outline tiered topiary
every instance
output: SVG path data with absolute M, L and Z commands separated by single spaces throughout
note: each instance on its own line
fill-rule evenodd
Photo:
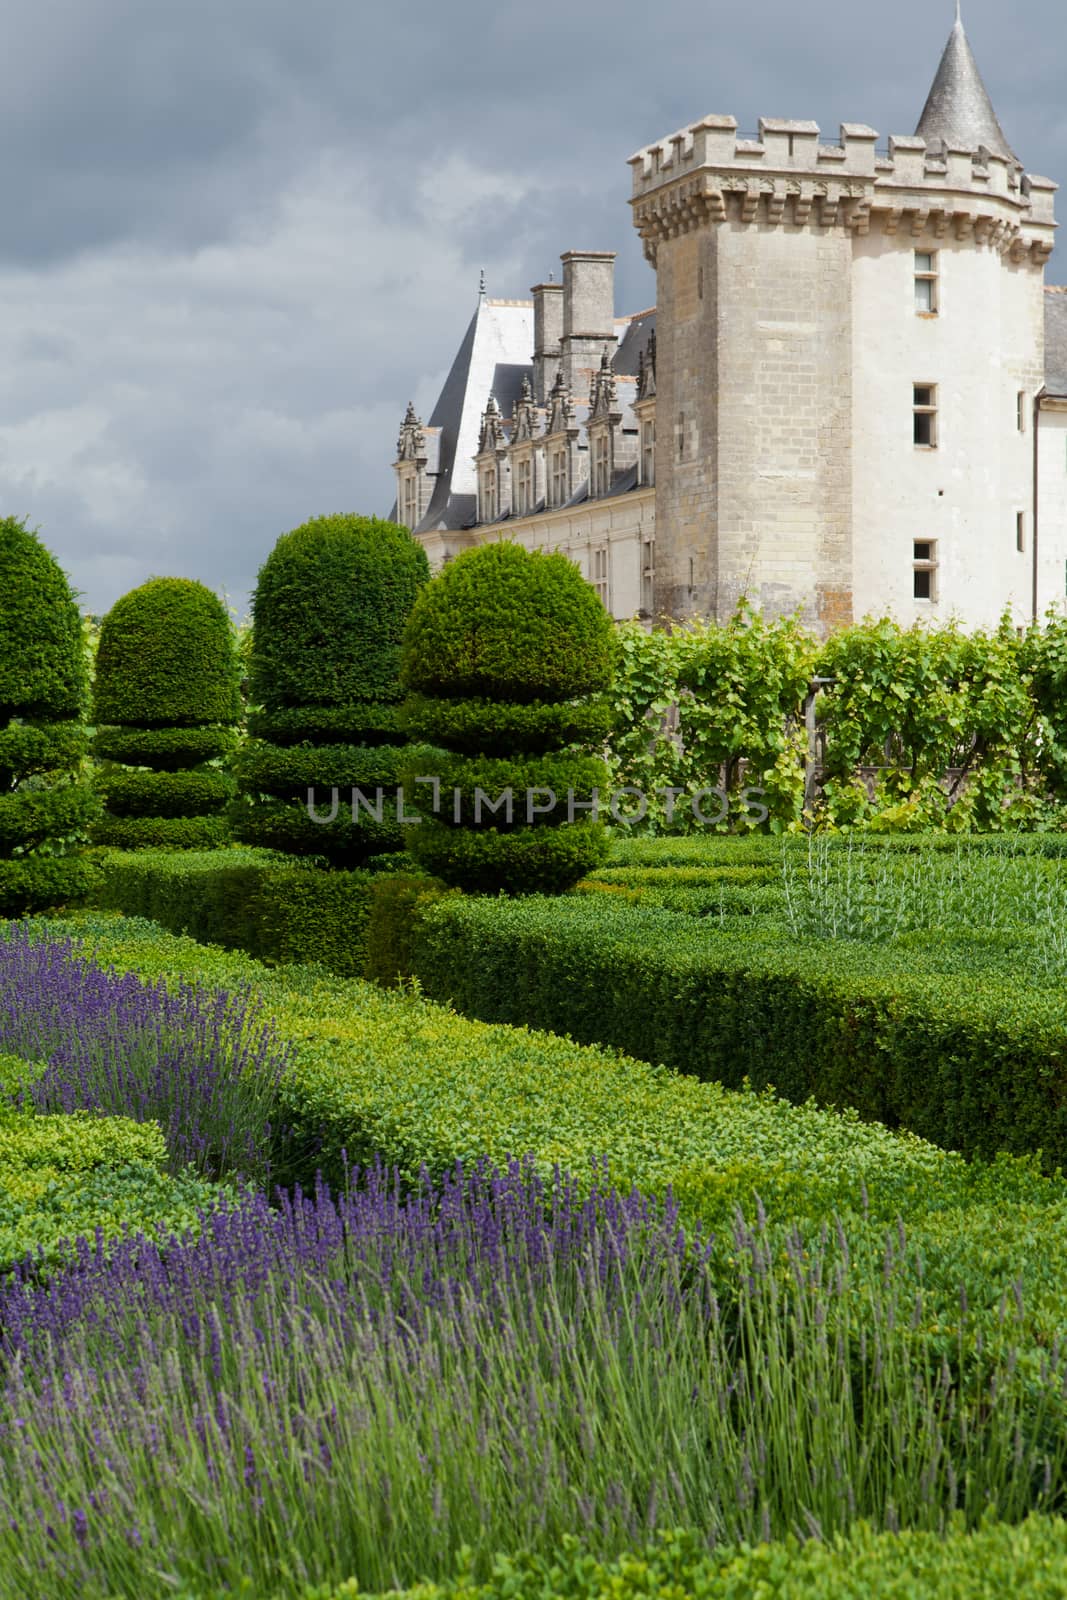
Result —
M 102 763 L 97 780 L 107 811 L 93 833 L 98 842 L 123 847 L 205 848 L 229 842 L 229 828 L 224 809 L 236 789 L 231 775 L 214 763 L 234 752 L 241 709 L 238 662 L 233 628 L 222 601 L 200 582 L 181 578 L 154 578 L 121 598 L 103 620 L 98 645 L 94 694 L 95 756 Z
M 88 673 L 82 619 L 68 581 L 50 553 L 19 519 L 0 519 L 0 917 L 61 905 L 84 894 L 89 884 L 89 869 L 77 850 L 100 806 L 83 769 L 89 739 L 85 721 L 88 697 Z
M 249 718 L 250 739 L 240 753 L 236 769 L 241 793 L 232 811 L 235 834 L 244 842 L 325 859 L 333 867 L 352 868 L 372 856 L 402 849 L 406 839 L 397 819 L 396 790 L 400 746 L 398 724 L 400 644 L 411 608 L 429 570 L 425 552 L 405 528 L 376 518 L 337 514 L 314 519 L 281 537 L 260 572 L 254 597 L 250 692 L 255 708 Z M 330 818 L 333 788 L 337 790 L 338 810 L 332 821 L 316 821 L 309 812 L 308 795 L 313 790 L 316 816 Z M 353 803 L 353 790 L 359 790 L 369 804 Z
M 603 694 L 612 679 L 614 628 L 597 595 L 565 555 L 531 552 L 506 541 L 466 552 L 448 565 L 418 598 L 405 639 L 403 677 L 410 694 L 402 712 L 408 733 L 431 744 L 412 753 L 407 766 L 409 781 L 424 775 L 440 779 L 437 816 L 427 815 L 428 788 L 418 790 L 423 822 L 408 829 L 408 848 L 424 868 L 451 885 L 475 892 L 561 892 L 601 862 L 607 850 L 604 829 L 586 808 L 595 789 L 606 806 L 608 769 L 593 752 L 603 747 L 611 726 L 611 710 Z M 505 794 L 512 793 L 510 820 Z

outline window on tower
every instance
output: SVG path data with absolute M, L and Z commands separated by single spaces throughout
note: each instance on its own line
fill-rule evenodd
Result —
M 924 541 L 913 542 L 913 594 L 915 599 L 931 602 L 937 601 L 937 568 L 936 541 Z
M 928 384 L 914 384 L 913 389 L 913 439 L 916 447 L 933 449 L 937 447 L 938 440 L 937 417 L 937 386 Z
M 922 315 L 936 315 L 939 309 L 938 280 L 938 253 L 915 251 L 915 313 Z

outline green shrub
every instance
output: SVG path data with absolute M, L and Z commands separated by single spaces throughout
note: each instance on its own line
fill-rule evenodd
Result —
M 527 551 L 515 543 L 501 542 L 467 551 L 448 564 L 417 600 L 405 638 L 403 680 L 406 687 L 418 694 L 456 699 L 476 697 L 505 702 L 564 702 L 605 691 L 612 678 L 615 639 L 609 619 L 595 592 L 565 555 Z
M 100 627 L 94 690 L 94 719 L 97 725 L 131 726 L 143 729 L 234 725 L 241 715 L 238 670 L 232 624 L 221 601 L 201 583 L 184 578 L 154 578 L 117 600 Z
M 87 679 L 82 640 L 82 622 L 68 580 L 35 533 L 29 532 L 21 521 L 9 516 L 0 520 L 0 728 L 15 719 L 47 722 L 82 721 L 86 709 Z
M 241 709 L 239 663 L 233 626 L 221 601 L 202 584 L 185 578 L 152 579 L 118 600 L 101 625 L 94 693 L 97 728 L 93 751 L 102 764 L 96 780 L 107 811 L 94 833 L 97 842 L 136 847 L 144 842 L 206 847 L 213 841 L 225 842 L 229 830 L 216 820 L 234 794 L 234 781 L 213 762 L 233 752 Z
M 380 875 L 371 885 L 363 976 L 385 987 L 393 987 L 413 974 L 412 949 L 416 920 L 443 895 L 455 893 L 440 882 L 424 874 L 396 873 Z
M 39 539 L 14 518 L 0 519 L 0 917 L 76 901 L 88 887 L 89 873 L 78 852 L 100 807 L 84 774 L 87 734 L 84 724 L 88 684 L 81 618 L 68 581 Z
M 158 1126 L 86 1113 L 42 1116 L 17 1112 L 0 1106 L 0 1273 L 31 1254 L 43 1268 L 73 1256 L 76 1239 L 113 1239 L 130 1230 L 156 1238 L 188 1232 L 198 1227 L 197 1212 L 211 1208 L 221 1191 L 186 1174 L 172 1178 L 162 1171 L 168 1155 Z M 3 1072 L 5 1087 L 11 1076 Z
M 156 849 L 177 850 L 182 849 L 199 850 L 223 847 L 230 843 L 230 827 L 228 819 L 223 815 L 194 817 L 108 817 L 97 823 L 92 831 L 96 843 L 120 850 Z
M 237 746 L 238 736 L 235 728 L 219 726 L 162 728 L 110 727 L 99 730 L 94 740 L 94 751 L 98 759 L 134 766 L 145 766 L 157 771 L 176 771 L 232 755 Z
M 150 923 L 86 916 L 44 928 L 83 940 L 99 961 L 150 980 L 187 978 L 228 989 L 253 984 L 294 1060 L 283 1082 L 284 1117 L 296 1134 L 278 1165 L 278 1180 L 310 1184 L 317 1169 L 342 1185 L 350 1166 L 380 1157 L 413 1183 L 424 1165 L 432 1176 L 485 1155 L 497 1167 L 526 1152 L 546 1178 L 558 1164 L 584 1188 L 597 1176 L 651 1194 L 677 1193 L 684 1225 L 710 1228 L 726 1275 L 736 1274 L 735 1213 L 751 1214 L 763 1197 L 775 1241 L 796 1228 L 814 1241 L 833 1214 L 843 1217 L 853 1261 L 879 1278 L 888 1247 L 908 1306 L 922 1293 L 922 1323 L 914 1332 L 940 1362 L 960 1323 L 965 1299 L 977 1310 L 968 1327 L 995 1329 L 1005 1295 L 1017 1312 L 1021 1370 L 1026 1371 L 1060 1335 L 1067 1296 L 1067 1185 L 1037 1173 L 1032 1159 L 976 1163 L 856 1116 L 789 1104 L 771 1092 L 739 1092 L 549 1034 L 474 1022 L 414 997 L 296 967 L 265 968 L 247 958 L 168 936 Z M 424 925 L 465 903 L 455 896 L 425 911 Z
M 424 869 L 461 889 L 523 893 L 566 890 L 604 858 L 603 828 L 574 805 L 588 806 L 607 786 L 607 768 L 590 750 L 603 743 L 603 699 L 581 704 L 581 696 L 601 695 L 610 680 L 614 651 L 612 625 L 596 594 L 568 560 L 503 543 L 468 551 L 447 566 L 418 599 L 406 634 L 403 677 L 413 694 L 404 706 L 404 721 L 433 742 L 412 751 L 403 773 L 406 788 L 427 774 L 440 780 L 434 818 L 413 829 L 408 848 Z M 510 789 L 515 811 L 488 810 Z M 479 818 L 474 804 L 480 788 L 489 802 Z M 534 807 L 543 801 L 553 809 L 537 815 Z
M 320 858 L 336 869 L 353 869 L 369 856 L 400 849 L 404 839 L 395 812 L 400 644 L 409 612 L 429 569 L 424 551 L 405 528 L 373 518 L 339 515 L 316 519 L 281 537 L 260 572 L 253 602 L 253 650 L 249 683 L 257 708 L 250 721 L 256 741 L 241 755 L 238 770 L 240 794 L 231 811 L 236 836 L 247 843 Z M 352 790 L 368 787 L 390 789 L 376 816 L 352 806 Z M 330 789 L 339 789 L 339 819 L 320 825 L 309 815 L 308 792 L 314 788 L 317 812 L 330 808 Z
M 829 940 L 799 941 L 774 917 L 747 917 L 711 929 L 707 920 L 625 904 L 600 896 L 523 902 L 455 901 L 436 907 L 422 920 L 415 938 L 415 971 L 428 994 L 485 1020 L 525 1023 L 601 1043 L 729 1086 L 773 1084 L 792 1101 L 855 1106 L 865 1118 L 911 1129 L 945 1147 L 985 1156 L 1042 1149 L 1048 1165 L 1067 1164 L 1067 1006 L 1059 979 L 1044 987 L 1019 981 L 1013 970 L 1025 933 L 990 935 L 988 949 L 974 933 L 955 947 L 947 936 L 919 935 L 902 947 Z
M 253 604 L 253 649 L 250 684 L 252 700 L 274 715 L 283 708 L 330 707 L 349 711 L 358 705 L 397 702 L 402 632 L 415 598 L 429 571 L 425 552 L 404 528 L 380 519 L 341 514 L 317 518 L 280 537 L 259 574 Z
M 604 1558 L 574 1537 L 550 1557 L 512 1553 L 496 1557 L 491 1578 L 478 1583 L 467 1569 L 454 1578 L 367 1598 L 353 1583 L 308 1588 L 302 1600 L 396 1600 L 607 1600 L 790 1600 L 1000 1600 L 1012 1593 L 1034 1600 L 1060 1600 L 1067 1591 L 1067 1523 L 1056 1517 L 1033 1515 L 1017 1527 L 990 1521 L 974 1532 L 955 1521 L 944 1538 L 929 1532 L 878 1533 L 861 1522 L 845 1537 L 828 1544 L 814 1538 L 719 1549 L 710 1555 L 703 1534 L 665 1531 L 654 1545 L 614 1559 Z
M 223 809 L 235 790 L 234 779 L 226 772 L 209 769 L 175 771 L 130 770 L 109 772 L 102 782 L 110 814 L 117 818 L 140 817 L 179 818 L 208 816 Z
M 372 702 L 354 702 L 348 706 L 281 707 L 271 710 L 258 707 L 249 712 L 247 723 L 249 736 L 279 746 L 289 746 L 305 743 L 394 743 L 401 734 L 400 705 Z
M 437 740 L 458 753 L 538 753 L 565 746 L 598 747 L 606 743 L 612 727 L 613 711 L 607 698 L 558 703 L 544 702 L 524 703 L 498 702 L 481 698 L 450 700 L 411 694 L 400 709 L 403 727 L 413 741 Z
M 142 850 L 132 854 L 110 854 L 103 862 L 93 900 L 102 907 L 149 919 L 177 934 L 189 934 L 205 943 L 246 950 L 264 961 L 316 963 L 348 977 L 363 974 L 373 876 L 362 872 L 326 874 L 296 866 L 266 851 L 235 848 L 202 853 Z

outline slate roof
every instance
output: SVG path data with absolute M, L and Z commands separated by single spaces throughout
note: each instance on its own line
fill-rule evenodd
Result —
M 474 457 L 477 451 L 482 417 L 490 394 L 494 395 L 505 423 L 510 423 L 524 378 L 533 379 L 533 302 L 488 299 L 482 296 L 425 429 L 428 447 L 433 438 L 437 446 L 437 460 L 427 468 L 437 474 L 428 509 L 415 531 L 419 533 L 467 528 L 475 525 L 477 514 L 477 481 Z M 612 365 L 620 380 L 619 401 L 625 428 L 635 427 L 632 404 L 640 354 L 645 353 L 655 326 L 655 308 L 614 320 L 619 342 Z M 587 396 L 578 394 L 573 397 L 575 422 L 583 429 L 588 416 Z M 616 482 L 610 494 L 626 493 L 636 482 L 636 473 L 625 473 Z M 577 504 L 588 495 L 584 484 L 569 504 Z
M 951 149 L 975 151 L 981 146 L 1020 165 L 1003 132 L 964 30 L 957 5 L 957 16 L 916 131 L 916 136 L 925 139 L 928 145 L 946 145 Z

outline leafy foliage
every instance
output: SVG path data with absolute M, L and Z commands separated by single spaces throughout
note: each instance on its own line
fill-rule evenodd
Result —
M 78 900 L 88 887 L 89 872 L 77 854 L 100 807 L 86 776 L 87 733 L 83 723 L 89 685 L 82 621 L 68 581 L 39 539 L 14 518 L 0 519 L 0 917 Z
M 393 703 L 401 698 L 398 680 L 401 638 L 416 595 L 429 574 L 425 552 L 405 528 L 376 518 L 341 514 L 315 518 L 279 538 L 259 573 L 253 604 L 253 646 L 250 681 L 251 699 L 272 715 L 289 708 L 331 707 L 349 714 L 362 703 Z
M 843 628 L 821 643 L 791 619 L 766 622 L 743 602 L 729 624 L 692 623 L 669 634 L 647 634 L 634 623 L 620 628 L 621 661 L 615 688 L 616 723 L 611 742 L 613 781 L 639 786 L 648 796 L 672 786 L 685 794 L 716 783 L 731 794 L 729 814 L 716 826 L 721 830 L 787 832 L 809 824 L 902 831 L 941 828 L 957 832 L 1051 825 L 1067 789 L 1067 697 L 1067 622 L 1051 615 L 1020 638 L 1007 616 L 996 629 L 964 633 L 957 624 L 903 628 L 884 617 Z M 805 732 L 800 714 L 811 679 L 830 679 L 815 703 L 826 757 L 820 785 L 805 795 Z M 664 794 L 651 803 L 645 831 L 701 832 L 706 828 L 683 799 L 675 808 Z M 742 798 L 746 786 L 760 787 L 770 816 L 764 823 Z
M 376 519 L 340 515 L 315 519 L 280 538 L 260 573 L 253 604 L 254 636 L 250 682 L 257 707 L 249 721 L 254 740 L 242 751 L 237 768 L 240 796 L 231 809 L 235 835 L 245 843 L 321 859 L 333 868 L 348 871 L 374 855 L 399 850 L 404 840 L 395 809 L 396 796 L 400 642 L 409 612 L 429 569 L 424 551 L 405 528 Z M 331 815 L 331 790 L 337 791 L 336 817 L 321 823 L 311 816 L 312 795 L 316 815 Z M 369 788 L 370 810 L 355 803 L 353 791 Z M 379 785 L 392 791 L 375 804 Z
M 232 725 L 240 718 L 239 673 L 232 622 L 220 599 L 202 584 L 192 579 L 154 578 L 120 598 L 106 615 L 100 629 L 94 689 L 94 719 L 97 725 L 133 726 L 144 729 Z
M 99 725 L 93 747 L 100 764 L 96 780 L 106 811 L 93 833 L 97 842 L 135 847 L 157 843 L 204 847 L 229 837 L 221 815 L 234 792 L 234 782 L 218 761 L 233 752 L 241 709 L 240 669 L 234 627 L 222 602 L 200 582 L 176 578 L 152 579 L 120 599 L 102 622 L 96 660 L 95 713 Z
M 595 592 L 563 554 L 528 551 L 515 543 L 501 542 L 466 551 L 446 566 L 415 604 L 405 638 L 403 684 L 412 692 L 456 699 L 477 698 L 516 703 L 563 702 L 603 691 L 611 680 L 615 654 L 611 624 Z
M 406 726 L 421 729 L 433 743 L 411 751 L 402 774 L 408 792 L 426 775 L 437 780 L 433 815 L 410 829 L 409 852 L 431 874 L 460 889 L 494 893 L 560 892 L 604 858 L 603 827 L 589 816 L 589 806 L 606 787 L 607 770 L 596 749 L 604 739 L 603 697 L 614 655 L 613 627 L 595 592 L 568 560 L 501 542 L 469 551 L 447 566 L 419 597 L 406 635 L 403 677 L 414 692 L 402 710 Z

